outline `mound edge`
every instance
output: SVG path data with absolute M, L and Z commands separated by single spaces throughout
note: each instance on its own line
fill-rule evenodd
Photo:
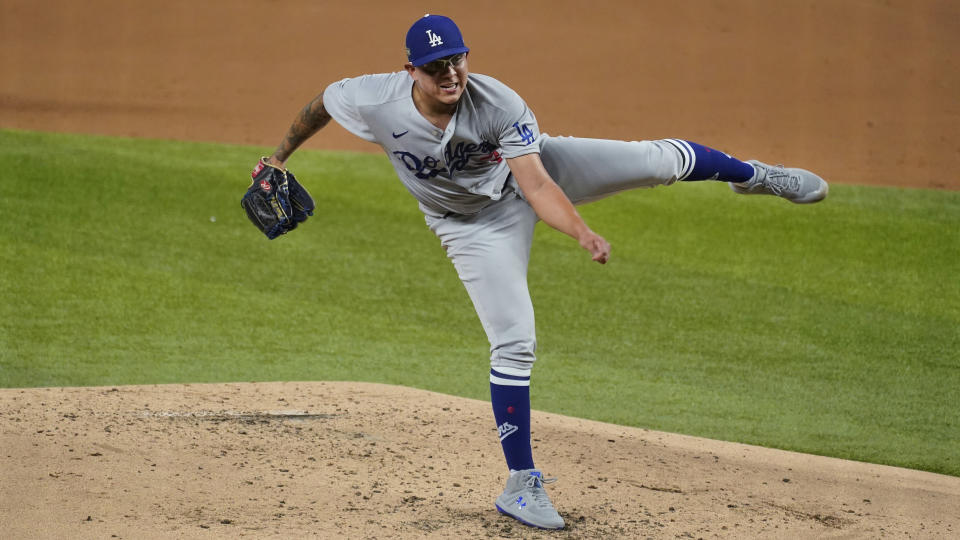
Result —
M 951 537 L 960 532 L 960 478 L 599 423 L 535 411 L 533 435 L 538 466 L 561 480 L 548 490 L 568 525 L 565 531 L 549 533 L 530 530 L 496 513 L 492 502 L 502 488 L 506 475 L 488 403 L 397 386 L 347 382 L 287 382 L 25 389 L 0 389 L 0 468 L 5 471 L 0 490 L 0 518 L 7 538 L 74 537 L 162 538 L 267 537 L 491 537 L 694 537 L 857 538 L 893 535 L 928 538 Z

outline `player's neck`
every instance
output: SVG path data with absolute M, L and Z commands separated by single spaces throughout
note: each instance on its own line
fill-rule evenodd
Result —
M 412 97 L 414 104 L 420 114 L 432 124 L 441 129 L 446 129 L 455 112 L 457 107 L 457 103 L 447 104 L 431 98 L 425 95 L 415 83 L 413 86 Z

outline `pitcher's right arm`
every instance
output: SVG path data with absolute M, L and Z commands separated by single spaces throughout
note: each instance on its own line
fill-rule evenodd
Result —
M 321 93 L 308 103 L 300 112 L 294 120 L 282 141 L 268 160 L 271 164 L 281 168 L 285 168 L 285 163 L 293 153 L 299 147 L 308 139 L 329 123 L 331 117 L 324 107 Z

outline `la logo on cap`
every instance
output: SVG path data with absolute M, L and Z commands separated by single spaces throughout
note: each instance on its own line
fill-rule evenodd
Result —
M 450 18 L 440 15 L 432 15 L 428 14 L 414 22 L 407 32 L 405 42 L 408 60 L 415 68 L 437 59 L 458 54 L 469 52 L 469 48 L 464 44 L 462 35 L 458 27 Z

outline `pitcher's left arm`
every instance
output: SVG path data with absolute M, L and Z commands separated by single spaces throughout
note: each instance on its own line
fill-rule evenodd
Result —
M 591 230 L 581 217 L 570 200 L 545 169 L 538 153 L 533 153 L 507 159 L 507 163 L 525 198 L 542 221 L 553 228 L 570 236 L 578 241 L 583 248 L 590 252 L 594 261 L 605 264 L 609 258 L 611 247 L 605 239 Z

